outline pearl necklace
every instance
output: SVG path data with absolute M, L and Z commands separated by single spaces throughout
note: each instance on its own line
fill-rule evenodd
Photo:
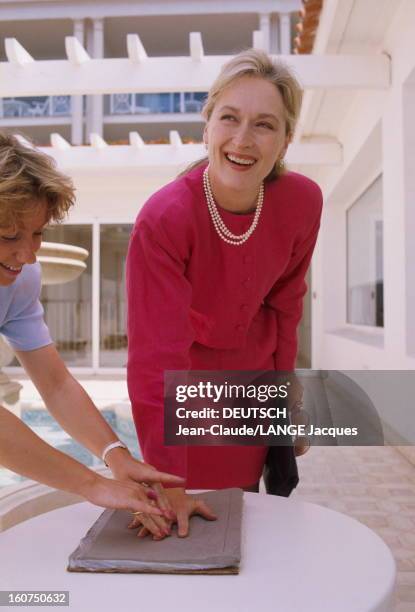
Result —
M 264 183 L 262 182 L 259 191 L 255 215 L 251 225 L 247 231 L 239 235 L 233 234 L 226 226 L 221 217 L 214 199 L 211 188 L 208 173 L 208 167 L 206 167 L 203 174 L 203 183 L 206 200 L 213 224 L 220 238 L 229 244 L 236 245 L 241 245 L 249 238 L 257 226 L 263 203 L 264 195 Z

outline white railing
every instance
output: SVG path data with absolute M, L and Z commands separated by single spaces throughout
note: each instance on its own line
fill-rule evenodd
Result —
M 127 348 L 126 323 L 126 304 L 124 299 L 115 301 L 105 299 L 101 301 L 100 332 L 100 342 L 101 350 L 120 350 Z
M 203 100 L 206 95 L 205 93 L 181 92 L 170 92 L 167 93 L 132 94 L 130 93 L 114 94 L 109 95 L 110 103 L 109 107 L 111 115 L 141 114 L 181 113 L 200 113 L 203 106 Z
M 42 299 L 42 303 L 45 311 L 45 319 L 49 328 L 52 337 L 58 349 L 62 351 L 71 351 L 84 352 L 86 348 L 91 346 L 92 338 L 92 305 L 91 301 Z
M 92 306 L 91 301 L 42 299 L 42 303 L 45 311 L 45 318 L 52 337 L 58 349 L 64 352 L 71 351 L 83 352 L 92 344 L 92 334 L 91 330 L 92 320 Z M 127 345 L 126 326 L 126 307 L 125 300 L 114 301 L 105 299 L 101 303 L 100 326 L 100 344 L 101 350 L 114 351 L 125 349 Z
M 35 97 L 29 97 L 7 98 L 0 99 L 0 118 L 15 118 L 58 117 L 69 116 L 71 113 L 71 100 L 70 96 L 37 96 Z

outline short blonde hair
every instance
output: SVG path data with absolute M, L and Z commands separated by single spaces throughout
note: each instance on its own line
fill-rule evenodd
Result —
M 26 215 L 34 212 L 41 202 L 46 203 L 46 223 L 62 221 L 75 200 L 75 191 L 71 179 L 57 170 L 53 159 L 17 137 L 0 131 L 0 227 L 15 227 L 22 223 Z
M 275 85 L 282 97 L 285 114 L 285 126 L 286 134 L 291 141 L 294 134 L 301 108 L 303 93 L 302 89 L 292 70 L 282 61 L 273 59 L 263 51 L 255 49 L 249 49 L 241 52 L 224 64 L 218 76 L 211 87 L 202 110 L 202 115 L 206 121 L 209 121 L 216 103 L 221 94 L 238 79 L 246 76 L 262 78 Z M 285 169 L 278 162 L 265 180 L 271 180 L 278 177 Z M 185 172 L 208 160 L 205 158 L 191 165 Z

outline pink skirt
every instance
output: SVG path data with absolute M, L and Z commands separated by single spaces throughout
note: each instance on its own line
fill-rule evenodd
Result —
M 217 489 L 231 487 L 248 487 L 257 483 L 260 479 L 268 450 L 268 446 L 241 446 L 189 446 L 187 452 L 187 488 L 212 488 Z M 242 349 L 216 349 L 207 347 L 198 343 L 193 344 L 190 351 L 192 370 L 274 370 L 274 358 L 270 351 L 270 338 L 261 338 L 262 327 L 259 323 L 254 321 L 249 332 L 246 346 Z

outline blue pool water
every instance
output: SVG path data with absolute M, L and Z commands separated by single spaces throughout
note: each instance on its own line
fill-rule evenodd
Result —
M 22 408 L 21 419 L 40 437 L 54 447 L 69 455 L 88 466 L 95 467 L 103 465 L 102 461 L 97 458 L 81 445 L 70 437 L 59 425 L 45 409 L 40 409 Z M 123 442 L 124 441 L 133 455 L 138 458 L 142 457 L 139 449 L 134 425 L 131 418 L 121 418 L 117 416 L 114 410 L 105 409 L 100 412 Z M 0 487 L 18 484 L 26 479 L 0 467 Z

